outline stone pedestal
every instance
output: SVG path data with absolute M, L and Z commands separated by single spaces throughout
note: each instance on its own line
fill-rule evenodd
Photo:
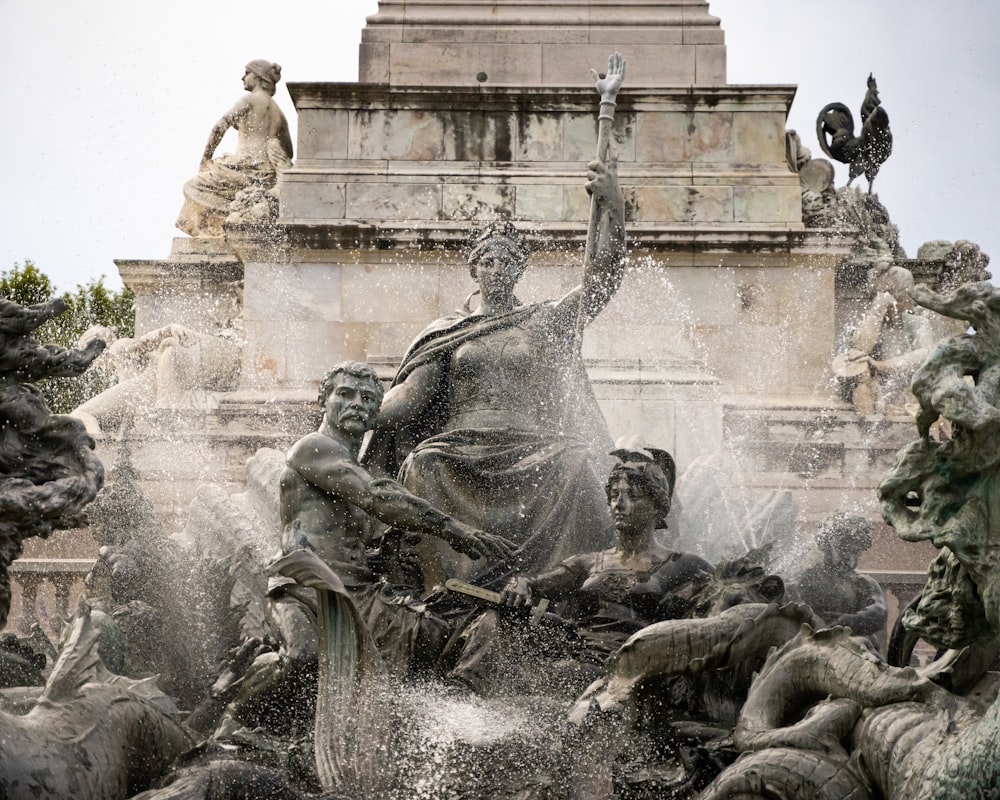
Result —
M 725 83 L 726 69 L 724 38 L 719 19 L 710 15 L 708 0 L 621 0 L 611 3 L 600 0 L 538 0 L 529 4 L 512 0 L 497 0 L 487 3 L 464 0 L 380 0 L 378 13 L 369 18 L 361 41 L 359 81 L 397 86 L 451 85 L 578 86 L 590 84 L 589 67 L 604 71 L 609 53 L 620 51 L 629 59 L 628 80 L 634 86 L 719 85 Z
M 378 85 L 293 83 L 288 86 L 299 113 L 298 158 L 282 183 L 281 222 L 293 226 L 362 223 L 355 237 L 367 241 L 367 224 L 410 240 L 424 240 L 428 231 L 447 230 L 468 220 L 501 214 L 554 229 L 586 221 L 590 204 L 581 188 L 584 168 L 596 151 L 598 94 L 591 88 L 389 87 Z M 784 123 L 795 87 L 627 88 L 619 95 L 614 127 L 614 150 L 634 235 L 670 228 L 707 231 L 714 227 L 773 232 L 803 231 L 799 179 L 786 162 Z
M 202 420 L 216 451 L 245 456 L 271 403 L 310 415 L 318 378 L 335 363 L 346 358 L 372 361 L 388 380 L 410 342 L 429 322 L 461 307 L 474 287 L 465 262 L 464 243 L 475 225 L 496 218 L 512 218 L 532 245 L 531 263 L 517 291 L 522 302 L 559 298 L 579 283 L 589 208 L 584 169 L 596 150 L 598 96 L 590 72 L 619 50 L 629 66 L 616 111 L 613 148 L 626 204 L 631 264 L 620 292 L 585 333 L 583 353 L 613 436 L 635 434 L 674 451 L 681 470 L 700 456 L 740 446 L 750 487 L 765 490 L 771 475 L 800 492 L 817 480 L 831 492 L 822 502 L 803 501 L 810 524 L 827 508 L 874 487 L 877 470 L 863 446 L 841 452 L 838 469 L 822 462 L 830 449 L 791 441 L 817 418 L 851 414 L 832 399 L 828 368 L 849 302 L 837 302 L 837 280 L 851 243 L 827 231 L 807 230 L 802 221 L 800 181 L 786 157 L 785 124 L 794 86 L 733 86 L 726 83 L 724 31 L 703 0 L 554 1 L 384 0 L 362 35 L 360 84 L 289 83 L 299 119 L 295 166 L 283 175 L 278 225 L 267 231 L 229 226 L 224 243 L 176 242 L 170 262 L 119 262 L 127 283 L 139 292 L 142 330 L 169 320 L 213 320 L 239 309 L 246 337 L 240 389 Z M 816 474 L 800 475 L 796 465 L 807 450 L 817 456 Z M 847 423 L 829 432 L 830 440 L 851 435 Z M 785 409 L 795 423 L 779 423 L 773 409 Z

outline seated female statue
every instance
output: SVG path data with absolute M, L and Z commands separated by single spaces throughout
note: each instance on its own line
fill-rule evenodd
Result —
M 246 65 L 243 83 L 247 94 L 239 99 L 213 126 L 201 158 L 198 174 L 184 185 L 184 203 L 175 226 L 192 237 L 224 237 L 222 225 L 230 211 L 230 205 L 240 191 L 253 187 L 275 192 L 280 173 L 291 167 L 292 143 L 286 118 L 273 98 L 281 75 L 281 65 L 256 58 Z M 236 153 L 212 158 L 230 127 L 239 132 Z
M 602 673 L 605 660 L 635 632 L 657 621 L 689 616 L 698 593 L 714 569 L 701 557 L 671 550 L 658 535 L 670 510 L 675 473 L 673 459 L 666 451 L 649 448 L 640 450 L 617 450 L 612 453 L 617 459 L 606 484 L 607 502 L 618 540 L 612 548 L 573 556 L 540 574 L 514 576 L 501 594 L 500 607 L 480 614 L 449 646 L 455 661 L 447 677 L 481 692 L 503 684 L 502 675 L 522 681 L 539 674 L 554 685 L 563 682 L 567 695 L 579 691 Z M 538 625 L 534 631 L 517 609 L 537 604 L 544 599 L 554 601 L 567 626 Z M 546 669 L 537 669 L 537 655 L 547 660 Z
M 506 537 L 520 547 L 511 558 L 484 566 L 427 541 L 420 546 L 424 588 L 429 590 L 451 576 L 501 586 L 513 572 L 538 571 L 574 554 L 605 548 L 613 539 L 601 487 L 601 457 L 611 442 L 579 355 L 581 328 L 605 307 L 621 283 L 625 260 L 623 203 L 616 176 L 602 162 L 592 162 L 588 186 L 600 215 L 597 236 L 583 284 L 558 301 L 520 304 L 513 291 L 527 263 L 527 247 L 512 224 L 490 224 L 472 242 L 469 258 L 470 272 L 479 285 L 479 307 L 434 321 L 411 345 L 384 400 L 371 443 L 363 459 L 372 471 L 396 477 L 408 490 L 469 525 Z

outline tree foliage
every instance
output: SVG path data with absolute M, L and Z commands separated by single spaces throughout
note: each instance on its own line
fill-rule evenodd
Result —
M 61 296 L 68 306 L 67 311 L 35 330 L 34 339 L 43 344 L 55 344 L 69 348 L 74 347 L 82 334 L 95 324 L 113 329 L 120 338 L 134 336 L 134 298 L 130 290 L 115 291 L 106 287 L 102 276 L 77 286 L 73 292 L 64 292 Z M 38 387 L 54 413 L 66 413 L 110 386 L 115 378 L 95 365 L 80 378 L 59 378 L 42 381 Z M 0 295 L 23 305 L 31 305 L 48 300 L 58 295 L 52 281 L 28 259 L 23 265 L 16 263 L 11 270 L 0 271 Z

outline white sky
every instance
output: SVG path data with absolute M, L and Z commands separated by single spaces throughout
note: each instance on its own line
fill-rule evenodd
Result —
M 0 148 L 6 164 L 0 186 L 0 270 L 29 257 L 64 290 L 104 273 L 110 286 L 121 286 L 113 259 L 167 258 L 184 181 L 193 176 L 212 125 L 240 95 L 244 63 L 257 57 L 279 62 L 284 76 L 276 97 L 294 128 L 295 112 L 284 85 L 286 81 L 355 81 L 358 45 L 365 17 L 377 11 L 377 0 L 346 0 L 220 3 L 209 0 L 151 3 L 132 0 L 0 0 L 0 67 L 6 77 L 0 89 Z M 816 114 L 827 102 L 844 101 L 857 116 L 869 71 L 874 72 L 895 138 L 893 154 L 875 181 L 875 189 L 899 228 L 908 256 L 929 239 L 972 239 L 1000 265 L 997 180 L 1000 175 L 1000 148 L 993 142 L 1000 123 L 1000 64 L 995 55 L 1000 5 L 992 0 L 842 0 L 835 4 L 801 0 L 710 0 L 710 11 L 721 18 L 728 48 L 728 80 L 734 84 L 796 84 L 799 88 L 789 121 L 816 157 L 823 156 L 814 132 Z M 234 145 L 231 133 L 216 152 L 230 152 Z M 837 165 L 837 185 L 846 182 L 846 165 Z

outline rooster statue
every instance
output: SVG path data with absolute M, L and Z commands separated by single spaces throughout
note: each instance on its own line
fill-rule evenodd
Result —
M 869 74 L 867 81 L 868 89 L 861 107 L 861 130 L 859 136 L 854 136 L 854 119 L 850 110 L 845 104 L 837 102 L 826 105 L 817 117 L 817 137 L 824 152 L 832 159 L 849 165 L 848 187 L 855 178 L 863 173 L 868 181 L 870 194 L 873 181 L 881 166 L 888 159 L 892 149 L 892 136 L 889 126 L 888 114 L 881 105 L 877 85 L 873 75 Z

